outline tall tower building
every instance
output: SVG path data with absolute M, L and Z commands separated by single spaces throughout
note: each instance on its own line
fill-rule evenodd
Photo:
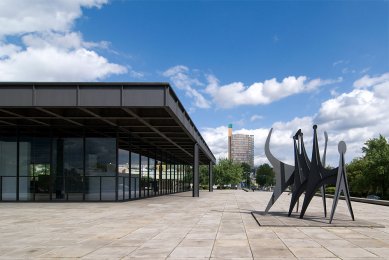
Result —
M 228 159 L 231 160 L 232 158 L 231 154 L 232 138 L 232 124 L 229 124 L 228 127 Z
M 238 134 L 233 134 L 232 136 L 231 153 L 231 157 L 234 162 L 245 163 L 249 164 L 253 169 L 254 165 L 254 136 L 252 135 Z
M 248 164 L 253 168 L 254 166 L 254 135 L 236 134 L 232 134 L 232 124 L 228 124 L 228 159 L 230 160 L 234 160 L 232 161 L 242 163 L 244 162 Z

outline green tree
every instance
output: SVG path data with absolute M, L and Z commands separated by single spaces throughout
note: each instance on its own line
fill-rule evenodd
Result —
M 256 183 L 260 186 L 270 186 L 275 184 L 275 175 L 273 169 L 269 164 L 266 163 L 261 165 L 257 168 L 256 175 Z
M 241 166 L 243 170 L 243 175 L 242 177 L 243 179 L 246 183 L 247 187 L 250 187 L 251 185 L 251 177 L 250 179 L 251 172 L 252 170 L 250 165 L 244 162 L 241 165 Z
M 221 186 L 230 184 L 235 185 L 241 182 L 242 180 L 243 169 L 240 163 L 235 163 L 230 160 L 226 159 L 219 159 L 218 163 L 214 166 L 214 176 L 215 184 L 221 185 Z
M 208 186 L 209 184 L 209 172 L 208 165 L 200 165 L 199 168 L 199 181 L 201 186 Z
M 367 169 L 367 161 L 363 158 L 355 158 L 347 165 L 346 166 L 347 175 L 350 191 L 351 196 L 363 197 L 367 197 L 371 184 L 368 178 L 366 173 Z
M 366 171 L 368 179 L 370 182 L 370 187 L 373 188 L 373 192 L 378 193 L 380 192 L 383 198 L 386 198 L 389 182 L 389 145 L 385 137 L 381 135 L 377 138 L 369 139 L 365 144 L 362 150 L 365 156 L 363 157 L 366 161 L 367 170 Z

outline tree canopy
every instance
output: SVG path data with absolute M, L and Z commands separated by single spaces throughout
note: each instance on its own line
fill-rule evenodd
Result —
M 275 184 L 275 175 L 273 171 L 273 168 L 268 164 L 266 163 L 261 165 L 257 168 L 256 175 L 256 183 L 260 186 L 271 186 Z
M 380 194 L 384 200 L 388 198 L 389 178 L 389 145 L 385 137 L 381 135 L 377 138 L 370 139 L 363 144 L 365 145 L 362 149 L 364 156 L 361 158 L 356 158 L 347 166 L 347 170 L 350 188 L 350 193 L 355 196 L 365 196 L 369 194 Z
M 230 185 L 235 185 L 241 182 L 242 181 L 243 169 L 241 164 L 240 163 L 236 163 L 230 160 L 226 159 L 219 159 L 218 163 L 214 166 L 214 178 L 215 184 L 222 185 L 220 186 L 232 184 Z
M 250 187 L 251 185 L 251 170 L 252 172 L 251 166 L 247 163 L 243 162 L 242 164 L 241 162 L 241 166 L 243 171 L 243 176 L 242 176 L 244 181 L 246 182 L 247 187 Z

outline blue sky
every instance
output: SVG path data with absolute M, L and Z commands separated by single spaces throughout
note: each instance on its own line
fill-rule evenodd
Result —
M 388 136 L 386 94 L 389 90 L 389 1 L 146 1 L 93 0 L 53 1 L 36 0 L 33 4 L 26 0 L 14 1 L 7 0 L 0 2 L 0 23 L 4 25 L 0 32 L 0 81 L 169 81 L 217 157 L 226 156 L 226 125 L 233 122 L 235 132 L 255 134 L 256 164 L 266 162 L 262 147 L 268 131 L 272 126 L 276 129 L 274 147 L 280 158 L 290 160 L 291 143 L 290 136 L 299 128 L 305 129 L 309 137 L 312 124 L 319 123 L 319 130 L 327 130 L 334 146 L 331 163 L 337 164 L 336 143 L 343 139 L 349 144 L 350 160 L 359 154 L 364 141 L 381 133 Z

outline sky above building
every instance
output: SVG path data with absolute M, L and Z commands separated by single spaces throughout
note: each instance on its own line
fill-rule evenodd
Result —
M 318 124 L 319 144 L 323 150 L 323 130 L 329 134 L 328 162 L 334 166 L 338 164 L 337 142 L 344 140 L 348 146 L 346 161 L 360 155 L 364 142 L 379 135 L 389 137 L 389 1 L 383 1 L 216 1 L 192 1 L 58 0 L 1 0 L 0 8 L 0 81 L 155 81 L 169 82 L 184 105 L 216 157 L 227 157 L 227 124 L 233 123 L 234 133 L 254 134 L 255 138 L 255 161 L 256 165 L 267 162 L 262 148 L 270 128 L 274 128 L 271 148 L 276 156 L 287 162 L 293 162 L 292 135 L 301 127 L 310 154 L 313 124 Z

